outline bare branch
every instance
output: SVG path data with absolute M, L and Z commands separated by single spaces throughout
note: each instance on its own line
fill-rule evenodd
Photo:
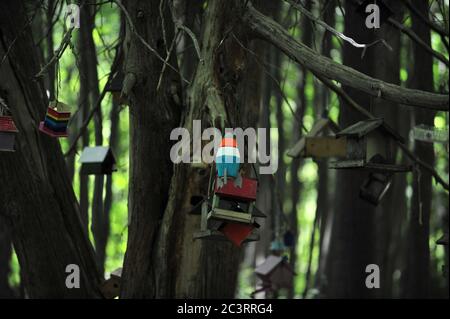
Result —
M 246 11 L 243 16 L 244 21 L 255 34 L 276 46 L 292 59 L 315 73 L 323 77 L 334 79 L 345 85 L 349 86 L 367 93 L 373 96 L 380 97 L 399 104 L 408 105 L 434 110 L 449 111 L 449 99 L 448 95 L 437 94 L 424 91 L 405 88 L 373 78 L 349 67 L 338 63 L 317 53 L 301 43 L 297 42 L 288 32 L 277 23 L 268 17 L 260 13 L 249 4 Z

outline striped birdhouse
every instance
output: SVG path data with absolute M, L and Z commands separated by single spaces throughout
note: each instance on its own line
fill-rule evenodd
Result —
M 47 112 L 44 121 L 40 122 L 39 129 L 44 133 L 50 136 L 55 137 L 68 137 L 67 129 L 71 114 L 70 111 L 69 106 L 61 102 L 52 101 L 47 109 Z
M 239 172 L 240 160 L 240 155 L 236 140 L 231 133 L 226 133 L 224 137 L 221 142 L 215 157 L 217 176 L 226 178 L 231 177 L 237 177 Z
M 16 127 L 12 117 L 10 116 L 0 116 L 0 151 L 14 152 L 15 150 L 15 138 L 18 131 Z

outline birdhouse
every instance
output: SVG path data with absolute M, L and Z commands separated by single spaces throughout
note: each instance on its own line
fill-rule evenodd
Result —
M 396 140 L 403 141 L 402 137 L 397 134 L 384 122 L 382 118 L 378 118 L 358 122 L 337 133 L 335 138 L 345 138 L 346 142 L 346 154 L 344 158 L 328 164 L 330 168 L 339 169 L 366 169 L 372 171 L 388 173 L 403 172 L 412 170 L 409 166 L 397 165 L 395 163 Z
M 200 239 L 226 241 L 235 238 L 236 240 L 231 240 L 235 245 L 239 246 L 245 243 L 259 240 L 259 235 L 257 231 L 259 225 L 255 223 L 254 224 L 242 223 L 211 218 L 208 219 L 208 215 L 211 209 L 211 205 L 206 200 L 202 204 L 201 225 L 200 230 L 194 234 L 194 239 Z
M 235 183 L 236 180 L 230 178 L 227 183 L 220 187 L 215 182 L 214 187 L 214 193 L 211 204 L 206 201 L 202 204 L 202 230 L 195 238 L 215 237 L 223 237 L 240 246 L 242 243 L 260 239 L 257 230 L 260 226 L 255 219 L 267 217 L 255 207 L 256 194 L 257 190 L 257 181 L 252 179 L 242 177 L 240 186 Z
M 386 173 L 385 174 L 381 173 L 370 173 L 363 183 L 360 189 L 360 198 L 361 198 L 376 206 L 378 205 L 388 190 L 391 184 L 391 178 L 392 174 Z
M 80 173 L 83 175 L 109 175 L 116 170 L 115 166 L 116 162 L 115 158 L 110 148 L 101 146 L 97 146 L 95 147 L 85 147 L 80 157 L 81 169 Z
M 302 136 L 287 153 L 287 155 L 294 158 L 301 157 L 326 158 L 331 157 L 341 157 L 346 155 L 346 148 L 345 139 L 337 139 L 332 136 L 318 136 L 327 131 L 331 131 L 333 133 L 339 132 L 339 128 L 330 118 L 321 118 L 316 122 L 306 136 Z
M 10 116 L 0 116 L 0 151 L 14 152 L 15 150 L 15 138 L 18 132 L 12 117 Z
M 227 179 L 229 177 L 237 177 L 239 172 L 240 160 L 240 155 L 236 140 L 231 133 L 226 133 L 224 138 L 222 140 L 216 154 L 215 159 L 217 175 L 218 177 Z
M 263 282 L 263 286 L 270 287 L 274 290 L 285 288 L 289 289 L 293 287 L 293 278 L 295 275 L 295 273 L 290 265 L 284 257 L 270 255 L 264 262 L 255 269 L 255 273 Z
M 61 102 L 52 101 L 47 109 L 47 112 L 44 121 L 40 122 L 39 129 L 42 132 L 53 137 L 68 137 L 67 128 L 71 115 L 69 106 Z
M 110 83 L 107 84 L 105 88 L 106 92 L 110 92 L 113 96 L 113 100 L 120 105 L 124 105 L 128 104 L 128 99 L 123 96 L 122 95 L 122 91 L 124 79 L 124 75 L 122 71 L 119 71 L 110 82 Z
M 119 296 L 121 280 L 122 270 L 122 268 L 119 268 L 115 270 L 110 274 L 110 278 L 106 280 L 101 284 L 100 289 L 104 298 L 109 299 L 113 299 Z
M 279 240 L 274 240 L 271 242 L 270 249 L 271 253 L 276 256 L 281 256 L 285 250 L 286 248 L 283 241 Z

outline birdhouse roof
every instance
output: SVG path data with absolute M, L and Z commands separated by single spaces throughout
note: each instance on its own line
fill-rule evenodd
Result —
M 94 146 L 96 147 L 85 147 L 81 155 L 80 160 L 81 163 L 103 163 L 109 156 L 112 160 L 114 164 L 115 163 L 115 159 L 113 154 L 110 148 L 108 147 L 98 146 Z
M 119 268 L 115 269 L 115 270 L 111 272 L 110 276 L 112 277 L 116 277 L 120 278 L 122 275 L 122 268 Z
M 340 131 L 340 132 L 336 133 L 336 137 L 341 137 L 343 136 L 360 138 L 364 136 L 377 129 L 382 130 L 385 134 L 389 135 L 394 138 L 404 142 L 403 138 L 394 131 L 390 126 L 386 124 L 383 118 L 374 118 L 376 119 L 371 119 L 360 121 Z
M 262 264 L 255 269 L 255 273 L 262 276 L 266 276 L 273 272 L 276 268 L 282 265 L 287 268 L 290 272 L 294 273 L 294 272 L 289 264 L 284 261 L 286 260 L 282 257 L 271 255 L 266 258 L 266 259 Z
M 0 131 L 5 132 L 18 132 L 12 117 L 10 116 L 0 116 Z

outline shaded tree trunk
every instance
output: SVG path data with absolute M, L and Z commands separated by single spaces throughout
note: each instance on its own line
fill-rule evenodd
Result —
M 0 163 L 0 175 L 11 183 L 0 185 L 0 210 L 9 229 L 22 271 L 24 285 L 29 298 L 94 298 L 100 296 L 97 286 L 99 282 L 93 251 L 87 236 L 81 225 L 78 204 L 70 184 L 61 150 L 58 141 L 39 132 L 37 128 L 40 120 L 44 118 L 47 103 L 47 99 L 40 81 L 32 80 L 38 71 L 38 64 L 35 59 L 33 43 L 29 26 L 22 30 L 26 24 L 24 8 L 19 1 L 1 1 L 0 6 L 0 56 L 4 56 L 12 41 L 16 40 L 0 70 L 0 79 L 2 94 L 8 104 L 19 132 L 17 138 L 16 152 L 2 155 Z M 80 289 L 70 289 L 66 288 L 66 267 L 70 264 L 77 264 L 80 269 Z
M 414 173 L 413 189 L 413 193 L 411 205 L 411 215 L 409 219 L 409 227 L 407 257 L 407 262 L 404 276 L 403 287 L 403 296 L 410 298 L 427 298 L 430 294 L 430 259 L 429 236 L 430 219 L 432 192 L 432 177 L 427 171 L 419 170 Z M 433 80 L 433 59 L 431 55 L 413 41 L 414 66 L 410 85 L 414 88 L 432 92 L 434 91 Z M 433 166 L 434 160 L 434 153 L 433 144 L 416 141 L 414 146 L 414 150 L 417 155 L 427 163 Z M 427 45 L 431 46 L 431 37 L 429 28 L 416 15 L 412 15 L 412 29 Z M 434 125 L 434 117 L 435 113 L 430 111 L 415 110 L 415 120 L 416 124 Z M 422 12 L 427 12 L 428 8 L 428 1 L 424 0 L 415 1 L 415 6 Z
M 357 171 L 337 170 L 336 195 L 334 203 L 334 213 L 330 252 L 329 258 L 333 261 L 327 269 L 327 277 L 328 285 L 326 289 L 327 297 L 336 298 L 365 298 L 370 297 L 372 292 L 365 286 L 366 266 L 374 262 L 374 207 L 359 198 L 359 189 L 366 176 L 365 172 Z M 346 0 L 345 7 L 345 34 L 360 43 L 372 43 L 371 33 L 365 28 L 364 18 L 356 12 L 350 3 Z M 361 50 L 345 42 L 343 53 L 343 60 L 344 64 L 369 75 L 372 73 L 372 52 L 368 49 L 363 59 L 361 56 Z M 344 128 L 362 119 L 360 115 L 353 112 L 345 103 L 341 103 L 339 119 L 339 125 Z M 367 106 L 368 96 L 360 91 L 344 86 L 346 92 L 361 105 Z
M 130 155 L 129 208 L 130 220 L 127 250 L 125 256 L 121 290 L 121 298 L 152 298 L 166 296 L 158 293 L 158 280 L 164 272 L 171 277 L 170 267 L 160 270 L 156 266 L 160 261 L 151 257 L 157 248 L 164 249 L 166 246 L 159 246 L 157 239 L 167 201 L 173 164 L 170 159 L 170 147 L 169 138 L 171 130 L 179 125 L 181 108 L 176 102 L 175 95 L 181 96 L 179 92 L 174 92 L 179 86 L 179 76 L 167 67 L 161 78 L 161 86 L 157 89 L 163 63 L 139 40 L 127 22 L 126 30 L 124 67 L 125 77 L 124 85 L 132 87 L 128 93 L 130 102 Z M 166 46 L 169 47 L 174 35 L 173 25 L 166 1 L 163 11 L 164 21 L 158 11 L 160 0 L 154 0 L 143 2 L 135 0 L 124 3 L 138 34 L 142 35 L 149 45 L 156 49 L 162 57 L 166 58 Z M 175 54 L 168 61 L 172 66 L 176 65 Z M 162 26 L 163 22 L 168 44 L 162 36 Z
M 10 235 L 5 223 L 0 214 L 0 299 L 4 299 L 6 298 L 10 299 L 15 297 L 14 292 L 9 284 L 9 277 L 11 269 L 10 265 L 12 254 L 12 244 Z

